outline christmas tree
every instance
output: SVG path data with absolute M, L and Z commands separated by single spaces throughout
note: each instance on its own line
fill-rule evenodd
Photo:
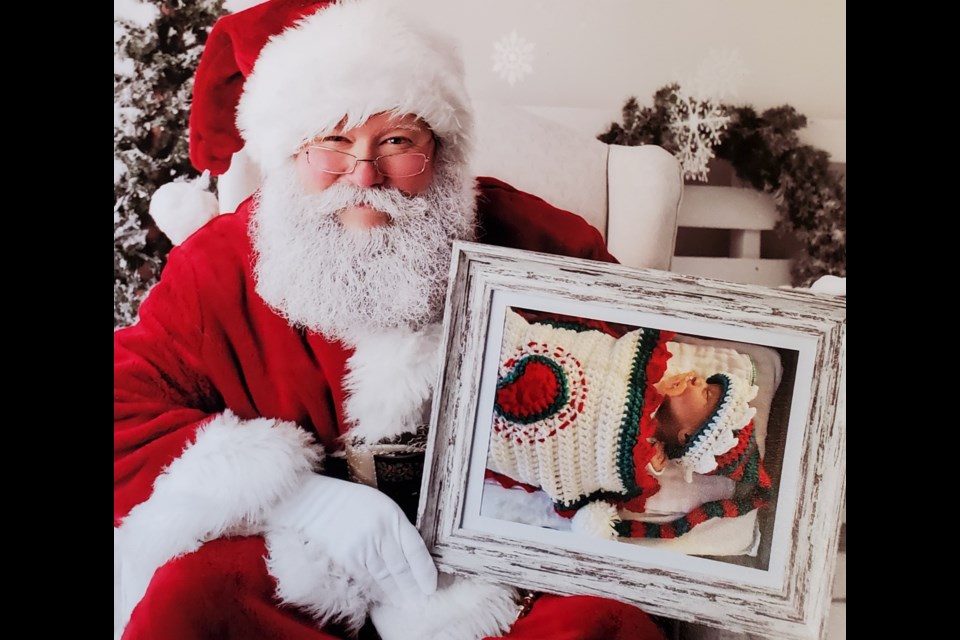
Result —
M 177 178 L 192 178 L 198 175 L 190 164 L 188 154 L 188 121 L 194 74 L 208 34 L 216 19 L 224 13 L 223 0 L 125 0 L 115 2 L 115 274 L 115 329 L 133 323 L 141 301 L 158 278 L 171 244 L 155 226 L 148 213 L 150 198 L 158 187 Z

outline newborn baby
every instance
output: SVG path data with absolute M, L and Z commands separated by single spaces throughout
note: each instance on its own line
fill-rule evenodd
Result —
M 673 332 L 637 328 L 617 338 L 595 328 L 568 323 L 530 322 L 509 309 L 506 319 L 488 459 L 488 474 L 505 486 L 520 484 L 547 492 L 559 514 L 573 518 L 572 529 L 604 537 L 675 537 L 706 518 L 738 515 L 753 504 L 705 504 L 705 518 L 692 513 L 694 522 L 653 524 L 620 520 L 619 508 L 642 514 L 646 500 L 660 490 L 656 478 L 668 464 L 678 465 L 689 482 L 693 474 L 723 474 L 737 482 L 761 482 L 759 456 L 751 422 L 755 411 L 749 404 L 758 389 L 738 376 L 720 372 L 706 379 L 691 372 L 664 377 L 670 353 L 666 346 Z

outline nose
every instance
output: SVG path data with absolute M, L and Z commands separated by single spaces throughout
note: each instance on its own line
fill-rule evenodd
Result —
M 342 178 L 359 187 L 368 188 L 384 183 L 384 178 L 378 170 L 372 160 L 365 160 L 359 159 L 353 172 L 349 174 L 345 174 Z

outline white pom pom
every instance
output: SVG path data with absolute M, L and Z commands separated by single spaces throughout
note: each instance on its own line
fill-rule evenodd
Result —
M 207 171 L 201 177 L 193 181 L 171 182 L 163 185 L 154 192 L 149 208 L 149 213 L 159 228 L 170 240 L 173 244 L 178 245 L 219 213 L 218 200 L 214 194 L 206 190 L 209 180 Z
M 621 521 L 616 507 L 607 501 L 595 501 L 588 504 L 578 510 L 572 520 L 571 529 L 575 532 L 605 539 L 614 539 L 618 537 L 614 526 Z

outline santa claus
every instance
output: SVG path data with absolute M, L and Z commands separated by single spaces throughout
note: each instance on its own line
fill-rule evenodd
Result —
M 350 480 L 340 460 L 346 447 L 359 452 L 386 442 L 406 442 L 423 430 L 438 364 L 439 330 L 453 240 L 467 240 L 610 261 L 600 233 L 583 220 L 496 180 L 469 175 L 473 118 L 455 46 L 406 15 L 395 4 L 372 0 L 337 3 L 273 0 L 222 18 L 211 31 L 196 76 L 191 126 L 191 160 L 198 169 L 221 174 L 241 147 L 257 163 L 264 178 L 259 191 L 232 214 L 217 216 L 171 252 L 160 282 L 143 302 L 137 324 L 115 332 L 115 544 L 117 568 L 117 637 L 132 639 L 278 638 L 304 640 L 377 634 L 385 640 L 506 638 L 609 639 L 663 638 L 658 626 L 638 608 L 601 598 L 543 596 L 517 609 L 522 598 L 510 587 L 438 574 L 419 533 L 397 502 L 376 488 Z

